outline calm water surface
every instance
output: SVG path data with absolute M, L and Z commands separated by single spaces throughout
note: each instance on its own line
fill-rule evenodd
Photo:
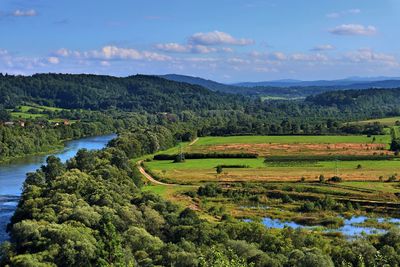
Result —
M 81 139 L 67 142 L 63 151 L 57 153 L 44 156 L 31 156 L 13 161 L 8 163 L 0 164 L 0 243 L 7 240 L 8 236 L 6 232 L 6 227 L 17 206 L 22 186 L 26 176 L 26 173 L 34 171 L 44 164 L 46 159 L 49 155 L 55 155 L 65 162 L 67 160 L 75 156 L 78 150 L 84 148 L 89 150 L 100 149 L 104 148 L 110 140 L 116 137 L 116 135 L 107 135 L 103 136 L 100 136 Z

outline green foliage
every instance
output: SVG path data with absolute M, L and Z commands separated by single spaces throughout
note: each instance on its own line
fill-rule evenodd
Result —
M 342 178 L 338 176 L 334 176 L 332 177 L 327 181 L 337 183 L 343 182 L 343 178 Z
M 206 184 L 199 187 L 197 193 L 200 196 L 214 197 L 221 193 L 222 193 L 222 189 L 218 184 L 214 183 L 208 183 L 210 184 Z

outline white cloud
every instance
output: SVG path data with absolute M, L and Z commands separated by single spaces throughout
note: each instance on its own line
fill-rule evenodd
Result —
M 270 53 L 268 57 L 268 58 L 272 60 L 283 61 L 287 59 L 287 57 L 284 53 L 280 52 L 272 52 L 274 53 Z
M 383 53 L 379 53 L 372 50 L 372 49 L 367 48 L 364 48 L 360 49 L 356 50 L 358 51 L 349 52 L 344 55 L 344 58 L 351 61 L 352 62 L 357 63 L 368 62 L 372 62 L 379 63 L 392 66 L 397 66 L 400 64 L 399 63 L 395 56 Z
M 168 43 L 164 44 L 158 44 L 155 46 L 158 50 L 170 53 L 185 53 L 202 54 L 206 54 L 216 52 L 233 52 L 233 49 L 228 47 L 218 48 L 202 45 L 194 45 L 190 44 L 184 45 L 177 43 Z
M 60 62 L 59 58 L 55 57 L 50 57 L 46 60 L 51 64 L 59 64 Z
M 33 9 L 27 10 L 18 10 L 20 9 L 16 10 L 12 13 L 12 16 L 17 17 L 30 17 L 37 16 L 37 12 Z
M 214 32 L 202 33 L 196 33 L 192 35 L 189 39 L 189 43 L 197 45 L 203 45 L 207 46 L 218 45 L 237 45 L 242 46 L 249 45 L 254 43 L 254 41 L 250 39 L 237 39 L 235 38 L 231 35 L 230 34 L 218 31 L 212 31 Z
M 234 49 L 229 47 L 225 47 L 221 48 L 221 51 L 229 53 L 233 53 L 234 51 Z
M 330 59 L 326 56 L 318 53 L 316 54 L 309 54 L 297 53 L 290 56 L 291 60 L 296 61 L 314 62 L 318 62 L 327 61 Z
M 361 35 L 366 36 L 373 35 L 377 33 L 377 31 L 376 27 L 372 26 L 366 26 L 358 24 L 343 24 L 341 25 L 336 27 L 330 30 L 331 34 L 342 35 Z
M 343 11 L 330 13 L 326 15 L 329 18 L 337 18 L 347 15 L 353 15 L 361 13 L 361 10 L 359 9 L 348 9 Z
M 136 60 L 159 61 L 168 61 L 172 59 L 171 57 L 159 53 L 148 51 L 141 51 L 131 48 L 123 48 L 115 46 L 109 45 L 111 46 L 105 46 L 98 50 L 84 51 L 84 52 L 69 50 L 64 48 L 57 50 L 54 54 L 59 56 L 68 57 L 73 57 L 83 59 L 111 60 Z
M 315 51 L 325 51 L 334 50 L 335 48 L 334 46 L 329 44 L 324 44 L 326 45 L 320 45 L 316 46 L 312 49 L 310 50 Z
M 101 61 L 100 64 L 101 66 L 106 67 L 110 66 L 110 63 L 107 61 Z
M 193 46 L 189 46 L 192 48 L 190 49 L 192 53 L 206 54 L 209 53 L 215 52 L 218 50 L 215 48 L 209 47 L 202 45 L 197 45 Z
M 0 56 L 3 56 L 8 55 L 8 51 L 3 49 L 0 49 Z
M 190 48 L 187 46 L 176 43 L 167 43 L 165 44 L 158 44 L 157 43 L 156 48 L 162 51 L 168 52 L 185 53 L 190 51 Z

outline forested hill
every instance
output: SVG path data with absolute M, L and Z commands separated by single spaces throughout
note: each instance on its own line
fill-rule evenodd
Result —
M 335 91 L 323 93 L 318 95 L 313 96 L 309 96 L 306 100 L 306 102 L 316 105 L 333 107 L 332 106 L 341 108 L 364 109 L 390 109 L 400 111 L 400 88 L 395 89 L 378 89 L 356 90 Z
M 400 80 L 396 79 L 388 80 L 382 80 L 360 81 L 347 79 L 330 81 L 312 81 L 308 82 L 304 81 L 286 80 L 271 82 L 255 82 L 251 83 L 225 84 L 197 77 L 173 74 L 158 76 L 173 81 L 183 82 L 195 85 L 200 85 L 213 91 L 257 97 L 282 98 L 288 99 L 299 98 L 304 98 L 311 95 L 316 95 L 322 93 L 331 91 L 355 89 L 388 88 L 393 88 L 400 87 Z
M 217 91 L 227 93 L 241 93 L 241 89 L 245 89 L 237 86 L 224 84 L 209 80 L 198 77 L 187 76 L 183 75 L 172 74 L 168 74 L 166 75 L 162 75 L 158 77 L 164 78 L 168 80 L 179 82 L 182 82 L 195 85 L 199 85 L 204 87 L 213 91 Z
M 200 86 L 171 81 L 154 76 L 139 75 L 122 78 L 108 76 L 88 75 L 50 74 L 39 74 L 31 76 L 18 76 L 0 75 L 0 106 L 13 107 L 24 102 L 33 102 L 38 104 L 65 108 L 101 110 L 115 108 L 132 111 L 163 112 L 175 112 L 183 110 L 226 110 L 235 109 L 247 101 L 244 97 L 229 95 L 213 92 Z

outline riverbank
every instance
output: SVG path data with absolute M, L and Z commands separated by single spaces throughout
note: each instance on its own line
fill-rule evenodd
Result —
M 9 157 L 2 159 L 0 159 L 0 164 L 6 164 L 16 160 L 23 160 L 24 158 L 36 156 L 42 156 L 48 154 L 52 154 L 60 152 L 65 148 L 65 145 L 64 144 L 61 144 L 57 145 L 51 146 L 39 152 L 32 153 L 26 154 L 22 156 Z M 62 141 L 62 143 L 65 143 L 65 141 Z
M 90 135 L 86 136 L 82 136 L 78 138 L 74 139 L 68 139 L 60 140 L 59 143 L 51 146 L 44 147 L 44 149 L 40 151 L 34 153 L 30 153 L 23 155 L 11 157 L 4 158 L 0 158 L 0 164 L 6 164 L 16 160 L 23 160 L 24 158 L 38 156 L 43 156 L 49 154 L 53 154 L 58 153 L 64 150 L 66 146 L 66 143 L 72 141 L 87 138 L 95 137 L 100 135 Z M 105 135 L 111 135 L 114 133 L 110 132 L 108 133 L 104 133 L 99 136 Z
M 48 155 L 54 155 L 60 158 L 64 162 L 75 156 L 77 152 L 81 149 L 95 150 L 104 148 L 108 143 L 111 140 L 117 136 L 115 134 L 90 137 L 84 137 L 76 140 L 68 141 L 64 141 L 62 146 L 59 150 L 48 153 L 41 153 L 41 155 L 32 155 L 17 159 L 10 160 L 9 162 L 0 164 L 0 243 L 7 240 L 8 236 L 6 232 L 6 227 L 14 213 L 15 209 L 18 204 L 18 200 L 21 193 L 21 189 L 26 177 L 26 173 L 35 171 L 44 163 Z

